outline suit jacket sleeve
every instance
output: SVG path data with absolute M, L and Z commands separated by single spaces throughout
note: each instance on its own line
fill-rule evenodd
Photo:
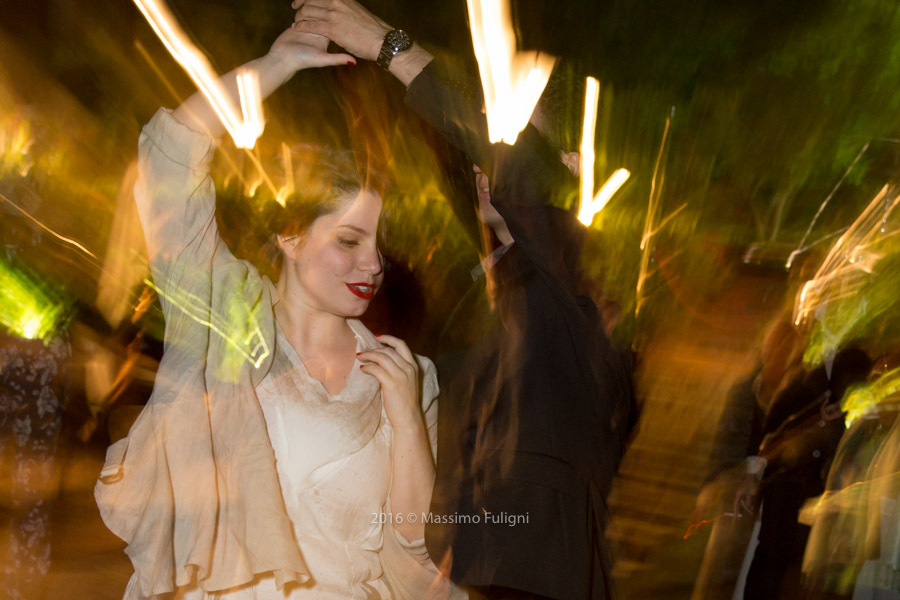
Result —
M 407 104 L 488 175 L 491 181 L 491 201 L 505 221 L 516 244 L 539 269 L 561 282 L 571 291 L 574 286 L 573 275 L 583 233 L 572 212 L 561 207 L 569 204 L 577 191 L 577 180 L 559 160 L 558 151 L 551 148 L 531 124 L 522 131 L 514 145 L 489 143 L 486 118 L 482 111 L 483 101 L 477 90 L 436 58 L 410 84 L 406 98 Z

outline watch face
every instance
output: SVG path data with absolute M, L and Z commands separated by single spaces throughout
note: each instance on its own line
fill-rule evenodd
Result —
M 389 45 L 394 52 L 395 53 L 407 50 L 411 45 L 411 41 L 408 35 L 404 31 L 395 29 L 387 33 L 384 40 L 385 44 Z

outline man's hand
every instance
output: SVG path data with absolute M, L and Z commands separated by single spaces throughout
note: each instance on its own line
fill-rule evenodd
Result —
M 300 32 L 316 34 L 326 37 L 352 54 L 363 59 L 373 61 L 377 58 L 385 36 L 392 28 L 386 23 L 371 13 L 354 0 L 293 0 L 292 7 L 297 10 L 294 21 L 293 30 Z
M 759 484 L 755 475 L 751 474 L 747 474 L 737 489 L 735 495 L 733 511 L 737 517 L 743 514 L 754 515 L 754 500 L 758 490 Z

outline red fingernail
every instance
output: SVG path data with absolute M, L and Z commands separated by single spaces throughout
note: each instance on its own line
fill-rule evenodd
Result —
M 347 65 L 352 66 L 356 66 L 356 62 L 352 61 L 347 61 Z

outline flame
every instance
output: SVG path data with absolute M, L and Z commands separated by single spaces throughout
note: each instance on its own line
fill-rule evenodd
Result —
M 475 54 L 478 63 L 483 87 L 490 143 L 502 141 L 512 145 L 526 125 L 548 81 L 556 59 L 551 56 L 534 52 L 518 52 L 508 0 L 468 0 L 469 20 Z
M 162 1 L 152 0 L 133 0 L 167 49 L 188 74 L 209 103 L 239 148 L 252 148 L 264 129 L 261 94 L 257 74 L 249 69 L 243 70 L 236 75 L 241 108 L 240 116 L 223 85 L 205 57 L 189 40 Z
M 578 218 L 585 226 L 590 226 L 594 217 L 609 201 L 630 176 L 628 169 L 620 168 L 609 178 L 596 195 L 593 194 L 594 184 L 594 167 L 595 161 L 594 144 L 597 112 L 599 101 L 599 83 L 593 76 L 586 79 L 585 108 L 580 152 L 581 156 L 580 175 L 580 206 Z

